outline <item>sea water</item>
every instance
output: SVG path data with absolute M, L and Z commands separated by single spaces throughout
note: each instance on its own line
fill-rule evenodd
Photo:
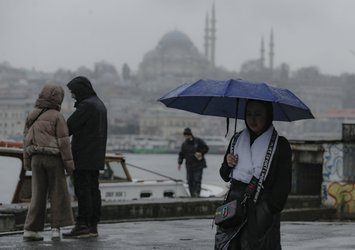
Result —
M 131 175 L 132 179 L 164 179 L 165 176 L 181 180 L 186 181 L 186 173 L 185 164 L 183 163 L 179 172 L 177 160 L 178 158 L 178 154 L 137 154 L 127 153 L 123 155 L 126 158 L 127 166 Z M 204 169 L 202 179 L 202 184 L 209 184 L 216 185 L 221 187 L 225 187 L 226 183 L 222 180 L 219 174 L 219 169 L 223 160 L 224 154 L 206 154 L 205 156 L 207 164 L 207 168 Z M 164 176 L 158 176 L 160 175 L 150 173 L 130 166 L 130 164 L 155 172 Z

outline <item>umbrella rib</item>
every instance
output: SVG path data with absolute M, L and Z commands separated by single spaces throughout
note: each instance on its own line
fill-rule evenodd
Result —
M 223 93 L 223 97 L 224 97 L 228 96 L 225 94 L 229 91 L 228 90 L 230 87 L 232 83 L 232 79 L 229 79 L 227 82 L 227 84 L 225 88 Z
M 201 113 L 202 115 L 207 108 L 211 100 L 212 98 L 213 100 L 213 96 L 209 97 L 208 101 L 206 102 L 206 106 L 205 104 L 201 111 Z
M 288 112 L 285 112 L 282 106 L 283 105 L 278 105 L 281 103 L 274 102 L 276 106 L 276 104 L 277 104 L 284 115 L 287 119 L 287 121 L 292 121 L 292 120 L 287 113 Z

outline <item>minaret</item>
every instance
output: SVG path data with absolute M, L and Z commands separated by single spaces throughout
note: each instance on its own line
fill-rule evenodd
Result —
M 264 42 L 264 38 L 262 35 L 261 41 L 260 56 L 260 64 L 261 68 L 264 68 L 265 66 L 265 53 Z
M 269 59 L 270 60 L 269 63 L 269 67 L 272 73 L 273 69 L 274 63 L 274 44 L 273 29 L 271 29 L 270 38 L 270 44 Z
M 211 62 L 214 66 L 215 64 L 215 50 L 216 34 L 216 30 L 215 26 L 216 22 L 215 15 L 215 6 L 213 2 L 212 9 L 211 26 L 211 34 L 210 38 L 211 52 Z
M 210 39 L 209 34 L 209 18 L 208 13 L 206 14 L 205 29 L 204 43 L 205 55 L 207 59 L 209 56 L 209 37 Z

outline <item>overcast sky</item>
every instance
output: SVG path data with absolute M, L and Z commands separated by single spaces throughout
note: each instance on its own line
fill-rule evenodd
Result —
M 34 68 L 45 71 L 54 71 L 60 68 L 74 70 L 81 66 L 86 66 L 92 69 L 95 62 L 103 61 L 112 62 L 119 71 L 124 63 L 128 63 L 135 72 L 144 54 L 155 47 L 164 34 L 172 30 L 177 29 L 187 34 L 202 54 L 206 14 L 211 12 L 212 0 L 0 0 L 0 62 L 6 61 L 16 67 Z M 275 54 L 274 65 L 278 66 L 283 62 L 289 63 L 291 70 L 309 66 L 316 66 L 325 74 L 355 73 L 355 0 L 215 0 L 217 26 L 216 64 L 230 70 L 239 71 L 241 64 L 247 60 L 259 58 L 260 40 L 264 36 L 267 53 L 270 31 L 274 30 Z

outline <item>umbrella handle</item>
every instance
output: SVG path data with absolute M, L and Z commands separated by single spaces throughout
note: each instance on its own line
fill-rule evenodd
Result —
M 235 135 L 237 128 L 237 124 L 238 116 L 239 102 L 239 98 L 237 98 L 236 105 L 236 116 L 235 120 L 234 133 Z
M 226 120 L 226 132 L 225 137 L 227 137 L 229 130 L 229 117 L 227 117 Z

